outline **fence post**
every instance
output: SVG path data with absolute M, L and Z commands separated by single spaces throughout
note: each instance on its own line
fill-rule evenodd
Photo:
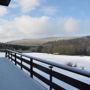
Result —
M 21 56 L 21 71 L 22 69 L 22 54 Z
M 5 57 L 7 57 L 7 50 L 5 50 Z
M 15 66 L 16 64 L 16 52 L 15 54 Z
M 11 55 L 11 63 L 13 61 L 12 58 L 12 52 Z
M 33 59 L 31 57 L 30 62 L 30 72 L 31 70 L 30 75 L 33 79 Z
M 51 85 L 50 86 L 50 90 L 52 90 L 52 78 L 53 74 L 52 76 L 52 70 L 53 66 L 49 66 L 50 70 L 50 81 Z
M 10 59 L 10 52 L 8 50 L 8 59 Z

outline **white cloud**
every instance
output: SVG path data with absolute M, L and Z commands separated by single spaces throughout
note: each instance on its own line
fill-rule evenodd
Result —
M 4 41 L 17 39 L 28 38 L 36 38 L 45 37 L 50 36 L 48 37 L 56 36 L 58 35 L 59 37 L 62 33 L 62 31 L 65 33 L 71 34 L 75 32 L 79 32 L 79 29 L 80 25 L 79 21 L 73 18 L 64 18 L 60 19 L 58 18 L 59 20 L 58 21 L 56 20 L 53 21 L 52 18 L 46 16 L 38 17 L 33 17 L 24 15 L 22 16 L 21 16 L 14 18 L 14 20 L 9 21 L 4 19 L 0 19 L 0 41 Z
M 81 29 L 81 25 L 80 21 L 76 19 L 71 17 L 66 17 L 68 18 L 64 17 L 66 18 L 59 18 L 58 21 L 58 28 L 60 29 L 65 33 L 69 34 L 79 32 Z
M 11 8 L 17 8 L 19 6 L 15 3 L 11 4 L 8 6 Z
M 47 6 L 42 9 L 42 10 L 45 14 L 50 15 L 56 14 L 58 11 L 56 7 L 51 6 Z
M 8 10 L 4 7 L 0 7 L 0 16 L 3 16 L 7 14 L 8 12 Z
M 77 32 L 80 30 L 80 22 L 77 20 L 73 18 L 69 18 L 65 21 L 64 25 L 64 29 L 66 33 L 70 33 Z
M 12 1 L 9 6 L 11 8 L 17 8 L 19 6 L 18 3 L 20 0 L 12 0 Z
M 16 3 L 12 4 L 11 7 L 20 7 L 20 8 L 22 12 L 22 13 L 26 13 L 36 9 L 39 5 L 40 7 L 40 5 L 43 0 L 16 0 Z M 14 2 L 15 2 L 15 1 L 14 0 Z
M 13 21 L 9 21 L 4 19 L 0 19 L 0 41 L 6 41 L 14 39 L 18 39 L 18 35 L 19 37 L 18 32 L 19 31 L 15 30 L 15 25 L 14 27 Z
M 35 18 L 28 16 L 22 16 L 15 19 L 15 25 L 17 28 L 18 29 L 24 34 L 28 36 L 34 37 L 33 36 L 41 34 L 45 34 L 50 31 L 51 26 L 50 19 L 49 17 L 45 16 L 40 17 L 36 18 Z
M 12 21 L 4 20 L 5 19 L 0 19 L 1 23 L 0 24 L 0 40 L 2 41 L 3 40 L 4 41 L 16 39 L 27 38 L 41 37 L 41 35 L 46 35 L 50 33 L 51 33 L 53 28 L 52 29 L 52 25 L 50 21 L 50 18 L 46 16 L 44 16 L 36 18 L 28 16 L 21 16 L 16 18 Z

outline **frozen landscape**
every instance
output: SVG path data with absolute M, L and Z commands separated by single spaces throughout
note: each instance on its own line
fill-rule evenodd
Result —
M 85 70 L 90 71 L 90 57 L 88 56 L 75 56 L 61 55 L 57 55 L 42 53 L 24 53 L 24 54 L 35 57 L 43 59 L 54 62 L 66 65 L 68 62 L 75 64 L 77 64 L 77 68 L 80 68 L 80 70 L 83 66 Z M 55 68 L 52 69 L 63 74 L 74 78 L 83 82 L 90 84 L 90 78 L 89 78 L 82 76 L 78 75 L 74 73 L 69 72 L 55 67 Z M 75 88 L 61 81 L 56 79 L 57 78 L 53 78 L 53 82 L 54 82 L 62 86 L 63 87 L 65 87 L 65 89 L 70 90 L 77 90 L 77 88 Z M 50 77 L 46 74 L 42 72 L 41 71 L 34 68 L 35 72 L 36 71 L 42 75 L 47 78 L 48 78 Z M 41 81 L 35 77 L 33 78 L 39 81 L 38 82 L 42 83 L 43 85 L 49 89 L 49 87 Z M 38 62 L 35 62 L 45 67 L 50 67 L 48 65 Z M 0 57 L 4 57 L 6 55 L 4 53 L 0 53 Z M 27 67 L 30 67 L 27 65 L 26 63 Z M 23 64 L 25 64 L 24 62 Z
M 76 68 L 82 69 L 83 66 L 84 68 L 84 70 L 90 71 L 90 57 L 88 56 L 76 56 L 62 55 L 56 55 L 44 53 L 24 53 L 30 56 L 31 56 L 39 58 L 50 61 L 62 64 L 66 65 L 66 64 L 70 62 L 70 63 L 78 65 L 77 66 Z M 74 73 L 69 72 L 58 68 L 53 68 L 53 70 L 54 70 L 68 76 L 70 76 L 74 78 L 83 82 L 88 83 L 90 84 L 90 78 L 89 78 L 82 76 L 78 75 Z M 70 90 L 76 90 L 78 89 L 74 88 L 71 86 L 61 81 L 59 81 L 55 78 L 53 78 L 53 81 L 58 84 L 62 86 L 63 87 L 64 85 L 65 89 Z M 36 69 L 34 70 L 36 70 L 43 75 L 48 78 L 48 77 L 49 76 L 44 73 Z M 49 67 L 45 64 L 45 66 L 43 63 L 39 64 L 45 67 Z M 41 81 L 40 82 L 41 84 Z
M 76 64 L 78 68 L 81 68 L 81 70 L 83 66 L 85 70 L 90 71 L 90 56 L 77 56 L 63 55 L 56 55 L 44 53 L 25 53 L 28 55 L 41 58 L 42 59 L 44 59 L 58 63 L 66 65 L 68 63 Z
M 76 89 L 85 90 L 90 90 L 90 0 L 0 0 L 0 52 L 6 52 L 4 53 L 0 53 L 0 90 L 46 90 L 44 89 L 51 90 L 63 90 L 60 88 L 64 88 L 66 90 L 78 90 Z M 27 52 L 33 52 L 31 53 L 25 53 Z M 16 51 L 11 51 L 11 50 L 15 50 Z M 19 53 L 22 52 L 24 53 Z
M 58 63 L 66 65 L 68 63 L 76 64 L 78 66 L 76 67 L 82 69 L 83 66 L 85 70 L 90 71 L 90 56 L 77 56 L 63 55 L 56 55 L 44 53 L 23 53 L 30 56 L 32 56 L 37 57 L 42 59 L 46 59 L 46 60 Z M 5 54 L 4 53 L 0 53 L 0 57 L 5 57 Z

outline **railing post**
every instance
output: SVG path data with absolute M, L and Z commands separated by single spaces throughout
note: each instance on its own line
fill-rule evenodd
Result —
M 9 59 L 11 60 L 10 56 L 11 54 L 9 51 Z
M 22 54 L 21 56 L 21 71 L 22 69 Z
M 12 52 L 11 55 L 11 63 L 13 61 L 12 58 Z
M 8 50 L 8 59 L 10 59 L 10 52 Z
M 7 57 L 7 49 L 5 52 L 5 57 Z
M 30 72 L 31 70 L 30 75 L 33 79 L 33 59 L 31 57 L 30 62 Z
M 16 64 L 16 52 L 15 54 L 15 66 Z
M 52 76 L 52 70 L 53 66 L 49 66 L 50 70 L 50 81 L 51 85 L 50 86 L 50 90 L 52 90 L 52 78 L 53 74 Z
M 9 53 L 9 60 L 10 58 L 10 51 Z

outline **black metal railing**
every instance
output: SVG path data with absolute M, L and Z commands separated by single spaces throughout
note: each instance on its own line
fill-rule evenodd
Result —
M 86 83 L 84 82 L 71 77 L 71 76 L 64 75 L 64 74 L 54 70 L 52 69 L 55 67 L 68 71 L 72 73 L 74 73 L 85 77 L 90 78 L 90 72 L 75 68 L 76 67 L 70 67 L 65 65 L 59 64 L 53 62 L 38 58 L 31 56 L 26 55 L 15 51 L 7 50 L 6 49 L 6 54 L 4 55 L 10 59 L 15 62 L 15 65 L 19 64 L 18 65 L 22 68 L 20 69 L 24 69 L 26 70 L 30 73 L 30 77 L 34 78 L 33 77 L 33 76 L 37 77 L 39 79 L 49 86 L 50 88 L 50 90 L 54 89 L 57 90 L 63 90 L 66 88 L 59 85 L 54 82 L 53 83 L 53 78 L 55 78 L 68 84 L 72 86 L 81 90 L 90 90 L 90 83 Z M 39 73 L 34 70 L 34 68 L 35 68 L 49 75 L 49 79 L 48 79 Z M 44 66 L 37 63 L 35 63 L 35 61 L 43 63 L 48 65 L 50 67 L 44 67 Z M 22 64 L 25 63 L 29 65 L 31 66 L 29 67 L 27 67 L 27 65 Z M 29 60 L 26 59 L 28 58 Z

